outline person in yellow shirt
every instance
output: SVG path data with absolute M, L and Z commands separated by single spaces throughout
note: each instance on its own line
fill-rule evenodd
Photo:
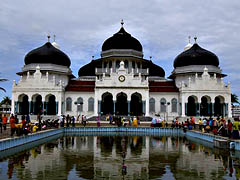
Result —
M 165 128 L 165 120 L 162 120 L 162 128 Z
M 39 126 L 34 125 L 32 128 L 32 131 L 33 133 L 37 131 L 38 127 Z
M 137 118 L 135 116 L 132 123 L 134 127 L 137 127 L 138 125 Z
M 233 131 L 232 135 L 233 133 L 233 138 L 235 139 L 239 139 L 239 122 L 238 118 L 235 118 L 233 124 Z
M 198 123 L 199 125 L 199 129 L 201 132 L 203 125 L 203 123 L 201 118 L 200 118 Z

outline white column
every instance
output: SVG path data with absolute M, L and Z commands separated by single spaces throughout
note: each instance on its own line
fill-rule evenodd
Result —
M 95 88 L 95 92 L 94 105 L 94 116 L 97 116 L 98 114 L 98 100 L 96 90 Z
M 231 106 L 231 102 L 232 101 L 228 102 L 228 116 L 229 118 L 232 117 L 232 111 Z
M 149 116 L 149 91 L 147 91 L 146 94 L 146 98 L 145 102 L 146 100 L 145 109 L 146 107 L 145 112 L 145 116 Z
M 15 114 L 15 98 L 13 97 L 16 97 L 12 94 L 11 107 L 11 114 Z
M 58 101 L 58 116 L 61 116 L 62 112 L 62 97 L 60 93 Z
M 182 97 L 182 117 L 185 117 L 185 102 L 183 94 Z

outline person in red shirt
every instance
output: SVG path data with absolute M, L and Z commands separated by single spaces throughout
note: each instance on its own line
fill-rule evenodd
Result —
M 227 126 L 228 132 L 228 137 L 231 138 L 232 132 L 232 127 L 233 125 L 229 119 L 228 122 Z
M 15 132 L 15 127 L 16 129 L 15 124 L 15 119 L 13 115 L 13 113 L 10 118 L 10 125 L 11 131 L 11 135 L 12 137 Z
M 4 130 L 6 130 L 7 120 L 8 122 L 8 117 L 6 115 L 6 113 L 2 119 L 2 122 Z

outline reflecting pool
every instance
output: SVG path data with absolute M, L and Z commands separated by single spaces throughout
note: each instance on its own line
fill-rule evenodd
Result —
M 163 137 L 141 136 L 82 136 L 64 136 L 33 148 L 1 159 L 0 162 L 0 179 L 37 180 L 47 179 L 52 180 L 68 179 L 72 180 L 81 179 L 170 179 L 195 179 L 236 179 L 240 178 L 240 161 L 237 153 L 212 148 L 211 145 L 203 145 L 198 142 L 194 142 L 184 137 Z

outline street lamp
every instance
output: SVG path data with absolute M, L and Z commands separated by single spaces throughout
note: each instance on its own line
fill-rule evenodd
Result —
M 75 104 L 77 108 L 76 109 L 76 115 L 77 113 L 76 119 L 78 116 L 78 109 L 79 105 L 81 107 L 83 106 L 83 102 L 76 102 L 78 101 L 74 102 L 74 104 Z M 83 108 L 81 108 L 81 109 L 82 109 Z
M 167 121 L 168 123 L 168 107 L 170 104 L 170 102 L 167 102 L 166 107 L 167 119 L 166 117 Z
M 164 118 L 167 122 L 168 120 L 168 107 L 170 104 L 170 102 L 165 103 L 167 102 L 161 102 L 161 105 L 165 106 L 166 110 L 166 113 Z

